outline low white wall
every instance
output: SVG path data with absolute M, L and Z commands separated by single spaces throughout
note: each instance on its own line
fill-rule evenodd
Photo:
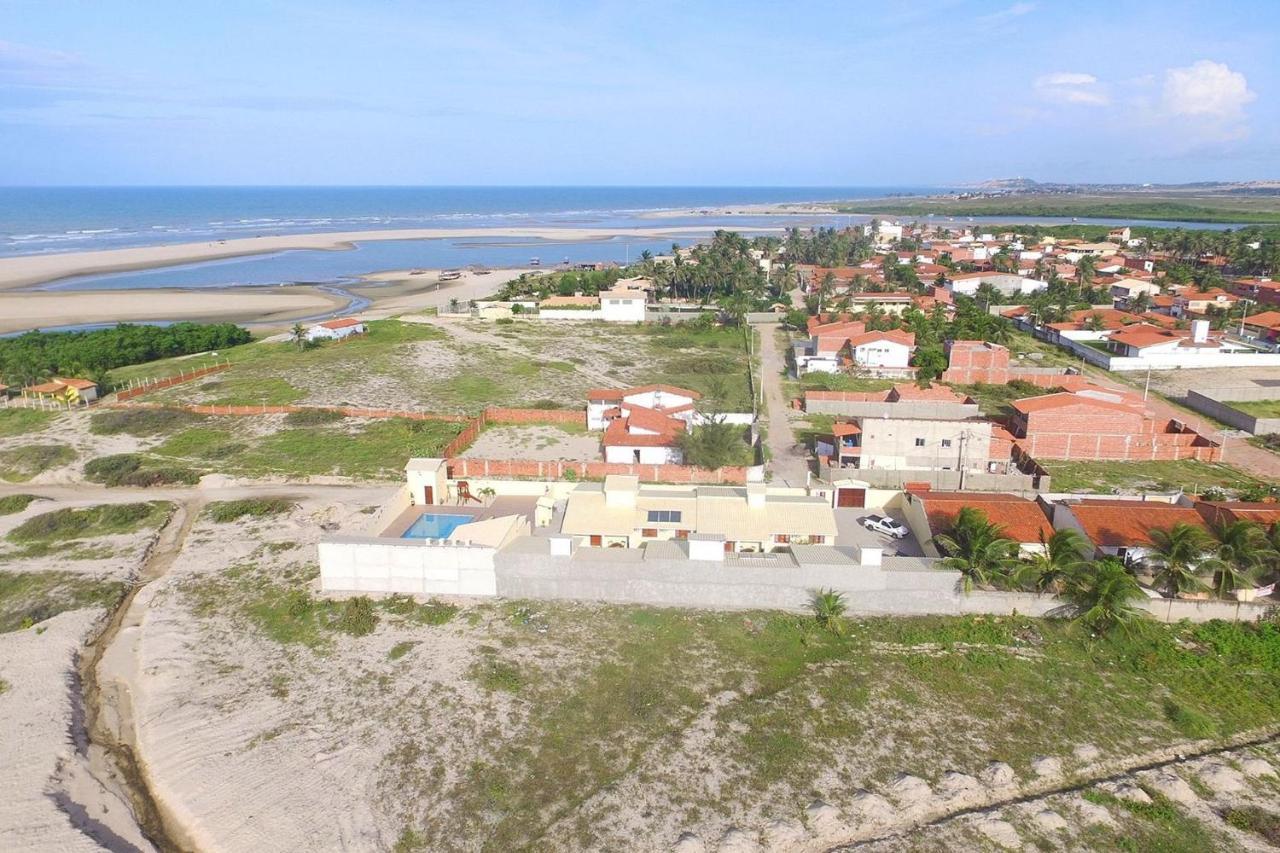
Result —
M 370 537 L 334 537 L 319 542 L 318 549 L 322 591 L 337 593 L 400 593 L 416 595 L 465 595 L 494 596 L 497 588 L 494 561 L 496 547 L 445 545 L 432 540 L 390 539 Z
M 603 319 L 603 312 L 599 310 L 584 309 L 580 310 L 570 309 L 539 309 L 537 316 L 540 319 L 565 320 L 579 320 L 586 321 Z
M 407 485 L 402 485 L 388 502 L 382 505 L 379 509 L 371 518 L 365 528 L 366 532 L 370 535 L 375 536 L 382 532 L 393 521 L 412 505 L 412 493 Z

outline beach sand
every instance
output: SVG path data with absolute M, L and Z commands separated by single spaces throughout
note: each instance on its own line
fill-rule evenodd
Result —
M 286 287 L 183 290 L 176 289 L 120 290 L 104 291 L 0 292 L 0 334 L 35 328 L 48 328 L 72 325 L 140 321 L 224 321 L 283 326 L 298 319 L 338 312 L 349 303 L 341 296 L 308 286 Z
M 662 238 L 674 235 L 711 233 L 713 226 L 665 227 L 648 229 L 542 228 L 407 229 L 243 238 L 221 241 L 94 251 L 20 256 L 0 258 L 0 290 L 10 290 L 53 281 L 73 276 L 127 271 L 297 249 L 336 250 L 350 249 L 355 242 L 480 237 L 530 238 L 563 241 L 586 241 L 621 236 Z

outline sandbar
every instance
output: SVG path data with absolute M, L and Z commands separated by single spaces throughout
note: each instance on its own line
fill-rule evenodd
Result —
M 557 241 L 586 241 L 621 236 L 663 238 L 674 235 L 711 232 L 712 226 L 650 228 L 549 228 L 402 229 L 240 238 L 219 241 L 91 251 L 0 257 L 0 290 L 12 290 L 75 276 L 121 272 L 300 249 L 340 251 L 353 248 L 356 242 L 395 240 L 494 237 L 543 239 Z

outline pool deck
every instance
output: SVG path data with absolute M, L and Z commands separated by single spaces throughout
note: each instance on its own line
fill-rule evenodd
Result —
M 493 518 L 515 515 L 525 515 L 532 521 L 537 501 L 537 497 L 497 497 L 489 506 L 473 503 L 465 505 L 419 505 L 411 506 L 399 515 L 377 535 L 381 538 L 403 538 L 404 534 L 420 516 L 427 514 L 442 515 L 456 515 L 471 516 L 470 521 L 477 522 Z

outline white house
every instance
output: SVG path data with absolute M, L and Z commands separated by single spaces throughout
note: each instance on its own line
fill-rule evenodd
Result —
M 367 330 L 363 322 L 353 318 L 343 318 L 323 322 L 308 329 L 306 333 L 306 339 L 311 341 L 320 340 L 333 340 L 346 338 L 353 335 L 364 334 Z
M 619 288 L 600 292 L 599 297 L 599 302 L 602 314 L 602 319 L 608 322 L 634 322 L 641 323 L 645 321 L 647 294 L 641 290 L 624 289 Z
M 950 277 L 947 286 L 954 294 L 974 296 L 981 284 L 989 284 L 996 288 L 1002 295 L 1009 296 L 1024 295 L 1048 288 L 1048 282 L 1011 273 L 997 273 L 973 272 L 971 273 L 957 273 Z
M 915 347 L 913 333 L 896 330 L 889 331 L 871 331 L 850 338 L 848 344 L 854 363 L 862 367 L 876 367 L 905 368 L 909 366 L 911 357 Z

